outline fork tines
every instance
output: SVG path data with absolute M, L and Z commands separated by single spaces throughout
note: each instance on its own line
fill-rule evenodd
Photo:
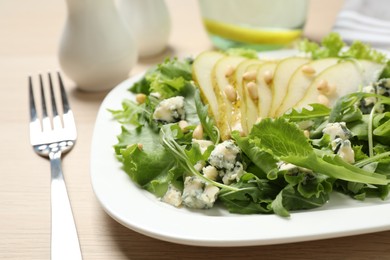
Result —
M 49 90 L 45 88 L 44 80 L 42 74 L 39 74 L 39 89 L 40 95 L 41 113 L 40 117 L 37 112 L 37 107 L 35 101 L 33 86 L 33 81 L 32 76 L 29 76 L 29 93 L 30 113 L 30 117 L 31 123 L 40 124 L 41 120 L 41 126 L 42 131 L 49 131 L 52 129 L 61 128 L 67 126 L 74 127 L 74 121 L 72 113 L 70 109 L 62 78 L 60 72 L 57 72 L 59 94 L 61 98 L 61 107 L 62 113 L 58 111 L 58 106 L 56 100 L 56 93 L 51 74 L 49 72 L 47 76 L 47 81 L 49 86 Z M 46 94 L 49 91 L 50 96 L 50 102 L 47 101 Z

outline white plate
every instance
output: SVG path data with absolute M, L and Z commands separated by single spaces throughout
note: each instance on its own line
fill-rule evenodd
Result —
M 103 102 L 98 113 L 92 141 L 91 166 L 91 178 L 94 191 L 105 211 L 118 222 L 131 229 L 148 236 L 159 239 L 176 243 L 203 246 L 242 246 L 276 244 L 330 238 L 387 230 L 390 230 L 390 201 L 380 201 L 379 199 L 367 200 L 363 202 L 353 200 L 348 197 L 336 193 L 332 195 L 329 203 L 316 210 L 293 212 L 290 218 L 282 218 L 275 215 L 243 215 L 231 214 L 221 208 L 217 208 L 210 210 L 191 210 L 183 208 L 176 208 L 160 201 L 152 195 L 136 186 L 121 168 L 121 164 L 115 159 L 113 146 L 117 141 L 116 137 L 120 132 L 120 126 L 111 116 L 107 109 L 120 109 L 123 98 L 134 98 L 127 90 L 133 83 L 140 79 L 142 74 L 125 81 L 112 90 L 107 96 Z

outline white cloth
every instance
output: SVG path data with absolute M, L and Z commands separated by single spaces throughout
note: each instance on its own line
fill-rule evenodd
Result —
M 390 49 L 390 0 L 346 0 L 344 5 L 337 17 L 336 22 L 333 28 L 333 31 L 338 32 L 345 41 L 350 43 L 356 40 L 371 44 L 374 47 L 385 49 Z

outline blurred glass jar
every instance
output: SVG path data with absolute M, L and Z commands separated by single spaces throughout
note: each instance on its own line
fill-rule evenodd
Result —
M 308 0 L 211 0 L 199 0 L 200 9 L 204 25 L 208 33 L 213 44 L 220 49 L 224 49 L 236 47 L 249 48 L 259 51 L 268 50 L 272 50 L 291 47 L 296 40 L 300 38 L 306 21 L 307 13 Z

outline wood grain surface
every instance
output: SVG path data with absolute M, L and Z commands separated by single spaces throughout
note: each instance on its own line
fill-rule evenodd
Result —
M 23 259 L 38 260 L 50 259 L 50 170 L 48 161 L 35 155 L 29 145 L 28 128 L 27 75 L 58 68 L 57 52 L 59 40 L 66 15 L 65 1 L 59 0 L 0 0 L 0 205 L 0 259 Z M 91 137 L 97 112 L 101 102 L 107 93 L 87 93 L 78 91 L 70 79 L 65 79 L 70 101 L 76 117 L 79 136 L 76 146 L 63 160 L 63 168 L 78 230 L 84 259 L 98 260 L 151 259 L 202 259 L 211 257 L 217 259 L 390 259 L 390 232 L 384 232 L 333 239 L 280 245 L 232 248 L 216 248 L 185 246 L 161 241 L 141 235 L 120 225 L 105 213 L 95 198 L 91 185 L 89 170 Z M 169 49 L 163 54 L 157 57 L 141 60 L 131 72 L 131 76 L 162 60 L 168 55 L 182 56 L 193 55 L 212 47 L 201 24 L 197 2 L 193 0 L 166 0 L 172 19 L 172 30 Z M 319 39 L 330 30 L 336 14 L 343 2 L 336 0 L 328 1 L 312 0 L 305 35 L 314 39 Z

